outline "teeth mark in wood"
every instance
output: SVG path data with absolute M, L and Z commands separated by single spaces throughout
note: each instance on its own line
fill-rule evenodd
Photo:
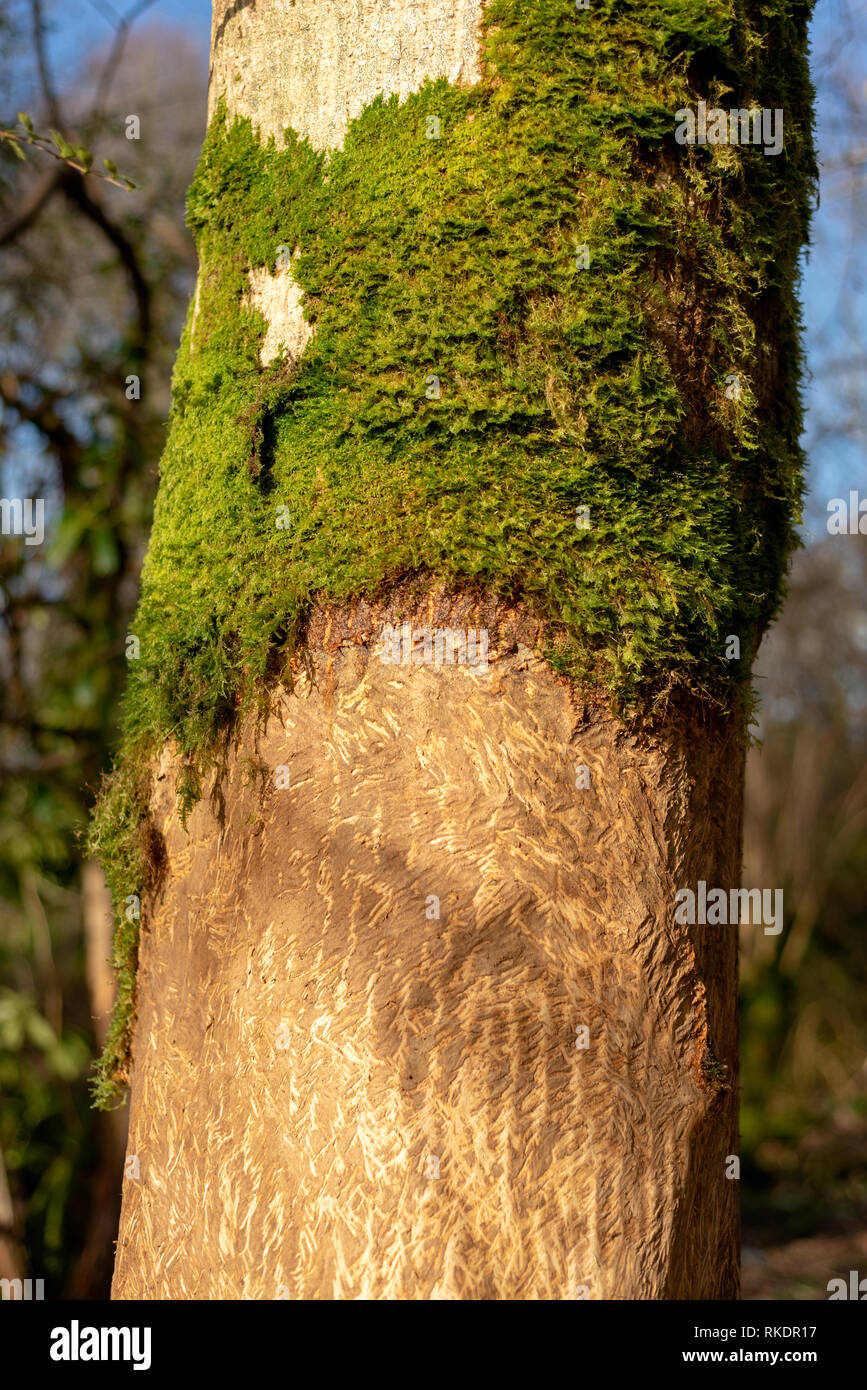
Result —
M 305 636 L 319 675 L 331 663 L 331 693 L 299 674 L 294 691 L 275 691 L 271 719 L 245 725 L 219 774 L 226 827 L 221 828 L 213 778 L 182 829 L 173 794 L 181 761 L 164 751 L 150 808 L 167 857 L 164 883 L 145 905 L 151 929 L 142 939 L 129 1152 L 147 1154 L 147 1185 L 126 1183 L 113 1295 L 118 1298 L 272 1297 L 282 1285 L 296 1298 L 552 1298 L 597 1298 L 734 1297 L 737 1287 L 733 1185 L 721 1176 L 738 1129 L 736 1087 L 709 1089 L 700 1068 L 708 1052 L 736 1067 L 736 940 L 674 920 L 675 885 L 703 875 L 734 882 L 739 868 L 742 756 L 736 723 L 714 725 L 689 703 L 651 734 L 628 736 L 601 703 L 587 704 L 535 657 L 528 680 L 526 651 L 509 614 L 424 595 L 413 612 L 366 601 L 312 616 Z M 500 688 L 459 666 L 383 666 L 375 645 L 381 624 L 409 617 L 440 626 L 489 626 Z M 247 774 L 251 762 L 292 770 L 287 788 Z M 590 789 L 574 789 L 575 748 L 595 771 Z M 437 1183 L 423 1176 L 431 1153 L 441 1165 Z

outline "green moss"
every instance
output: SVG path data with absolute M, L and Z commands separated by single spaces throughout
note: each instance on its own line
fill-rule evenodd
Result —
M 171 420 L 137 623 L 142 658 L 132 666 L 125 708 L 125 742 L 92 838 L 122 899 L 140 885 L 126 847 L 145 804 L 119 791 L 169 738 L 188 759 L 187 806 L 219 734 L 292 655 L 310 602 L 368 593 L 409 572 L 482 582 L 491 592 L 521 599 L 549 622 L 551 664 L 577 681 L 604 689 L 617 710 L 645 708 L 674 687 L 729 705 L 744 687 L 761 633 L 779 605 L 801 497 L 797 259 L 806 236 L 814 167 L 805 35 L 809 5 L 675 0 L 603 3 L 577 13 L 571 0 L 492 0 L 486 9 L 485 80 L 465 91 L 438 80 L 404 102 L 376 99 L 350 126 L 343 150 L 324 157 L 288 131 L 284 148 L 261 143 L 249 122 L 214 117 L 187 204 L 201 265 L 198 311 L 187 323 L 175 371 Z M 284 362 L 259 367 L 264 319 L 243 304 L 250 267 L 274 267 L 279 247 L 300 248 L 291 266 L 315 332 L 296 374 Z M 774 158 L 753 147 L 676 145 L 674 112 L 703 98 L 730 107 L 784 108 L 785 152 Z M 127 990 L 101 1071 L 105 1081 L 122 1065 L 133 996 Z M 740 636 L 742 660 L 726 660 L 727 635 Z M 725 398 L 729 373 L 743 383 L 739 401 Z M 576 269 L 576 246 L 589 246 L 590 268 Z M 576 529 L 577 507 L 589 507 L 590 529 Z M 440 139 L 427 139 L 427 117 L 440 119 Z M 425 395 L 431 374 L 442 382 L 438 400 Z M 277 527 L 278 507 L 289 508 L 290 526 Z M 118 796 L 125 812 L 109 829 Z
M 113 1015 L 93 1087 L 94 1102 L 100 1108 L 108 1108 L 120 1093 L 120 1088 L 127 1080 L 129 1037 L 134 1010 L 140 916 L 136 916 L 136 904 L 127 900 L 134 897 L 140 899 L 153 882 L 155 868 L 149 855 L 147 808 L 147 780 L 128 766 L 117 770 L 105 786 L 91 827 L 89 849 L 102 863 L 117 915 L 114 937 L 113 963 L 117 979 L 117 992 Z
M 701 1071 L 702 1079 L 707 1089 L 715 1093 L 730 1089 L 730 1084 L 728 1080 L 729 1069 L 727 1064 L 719 1061 L 709 1049 L 704 1052 L 701 1064 Z

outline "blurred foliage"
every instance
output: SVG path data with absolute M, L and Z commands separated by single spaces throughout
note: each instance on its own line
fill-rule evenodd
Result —
M 818 136 L 822 179 L 820 208 L 814 218 L 805 295 L 806 346 L 811 374 L 805 442 L 810 462 L 807 549 L 795 558 L 786 608 L 760 651 L 755 684 L 762 702 L 759 749 L 748 760 L 743 881 L 784 886 L 787 924 L 780 939 L 745 933 L 742 939 L 742 1178 L 745 1297 L 827 1298 L 827 1280 L 867 1262 L 867 939 L 864 932 L 867 868 L 867 536 L 827 536 L 828 502 L 854 488 L 865 494 L 867 363 L 867 244 L 863 235 L 867 208 L 867 86 L 867 13 L 851 0 L 820 0 L 812 30 L 811 68 L 818 93 Z
M 746 927 L 742 941 L 742 1127 L 745 1222 L 756 1238 L 799 1237 L 817 1228 L 864 1221 L 867 1211 L 867 945 L 864 929 L 867 837 L 867 542 L 859 535 L 828 537 L 799 553 L 791 576 L 788 604 L 760 654 L 755 675 L 763 706 L 759 735 L 764 745 L 752 751 L 748 768 L 744 883 L 782 886 L 786 910 L 785 930 L 779 937 L 766 937 Z
M 111 172 L 118 165 L 138 186 L 127 192 L 32 147 L 24 163 L 0 140 L 0 317 L 0 490 L 4 497 L 44 497 L 47 539 L 41 547 L 5 535 L 0 550 L 0 1142 L 0 1155 L 12 1195 L 14 1247 L 28 1272 L 47 1279 L 49 1295 L 106 1296 L 86 1247 L 104 1225 L 94 1218 L 99 1164 L 116 1160 L 90 1107 L 89 1074 L 97 1046 L 88 981 L 81 885 L 82 831 L 116 728 L 116 707 L 126 674 L 125 640 L 151 515 L 173 358 L 195 272 L 195 253 L 183 225 L 184 198 L 204 131 L 206 58 L 183 32 L 161 26 L 106 30 L 106 46 L 69 65 L 61 87 L 54 88 L 47 59 L 49 22 L 63 35 L 62 8 L 0 0 L 0 127 L 11 128 L 21 107 L 37 127 L 58 130 L 57 151 L 87 149 Z M 133 112 L 141 121 L 141 139 L 125 138 L 125 118 Z M 139 377 L 139 398 L 128 379 Z

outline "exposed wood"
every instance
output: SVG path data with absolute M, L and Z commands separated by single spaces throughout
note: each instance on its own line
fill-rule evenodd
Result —
M 341 148 L 347 125 L 379 94 L 405 96 L 420 89 L 426 78 L 446 77 L 453 83 L 479 80 L 479 29 L 483 6 L 480 0 L 357 0 L 352 5 L 311 0 L 270 0 L 266 6 L 243 0 L 214 0 L 213 7 L 209 120 L 222 97 L 230 113 L 250 117 L 265 139 L 273 135 L 279 143 L 289 125 L 318 149 Z
M 602 706 L 581 703 L 521 641 L 517 615 L 500 611 L 487 674 L 452 665 L 383 665 L 374 636 L 394 612 L 363 606 L 316 616 L 311 633 L 318 684 L 283 693 L 263 732 L 249 725 L 184 832 L 174 807 L 175 764 L 167 750 L 154 783 L 153 818 L 167 855 L 162 890 L 146 908 L 140 967 L 129 1154 L 139 1157 L 140 1180 L 126 1180 L 113 1296 L 125 1298 L 736 1298 L 737 1183 L 725 1178 L 725 1157 L 736 1150 L 736 928 L 676 926 L 675 891 L 702 878 L 726 888 L 738 884 L 743 760 L 740 734 L 689 706 L 652 735 L 627 732 Z M 468 602 L 431 597 L 415 624 L 470 626 Z M 728 1068 L 722 1089 L 702 1076 L 709 1057 Z M 577 764 L 590 768 L 590 788 L 576 788 Z M 576 1048 L 578 1026 L 589 1027 L 589 1047 Z

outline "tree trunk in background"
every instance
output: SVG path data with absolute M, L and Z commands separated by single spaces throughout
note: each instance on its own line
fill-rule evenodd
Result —
M 26 1277 L 26 1267 L 15 1231 L 15 1216 L 2 1151 L 0 1149 L 0 1279 L 16 1280 Z
M 272 679 L 269 717 L 242 722 L 184 827 L 177 811 L 183 759 L 168 740 L 151 771 L 149 844 L 158 872 L 142 905 L 127 1164 L 113 1291 L 115 1298 L 727 1299 L 739 1296 L 737 1142 L 737 928 L 676 923 L 677 889 L 739 886 L 745 737 L 743 712 L 727 718 L 685 693 L 652 722 L 623 724 L 600 692 L 564 679 L 538 654 L 545 635 L 536 609 L 473 584 L 426 575 L 396 579 L 363 600 L 320 602 L 307 617 L 292 691 Z M 381 93 L 416 93 L 428 77 L 467 87 L 479 81 L 481 5 L 474 0 L 214 2 L 210 111 L 250 117 L 264 140 L 290 126 L 317 150 L 340 149 L 348 124 Z M 386 623 L 490 632 L 489 667 L 383 662 L 378 636 Z M 286 345 L 297 363 L 313 336 L 290 268 L 250 270 L 248 302 L 264 315 L 263 367 Z M 199 302 L 214 291 L 214 272 L 203 264 L 187 342 L 190 355 L 209 350 Z M 173 488 L 201 464 L 179 458 Z M 705 332 L 700 300 L 690 330 Z M 544 389 L 560 419 L 555 382 Z
M 95 1134 L 97 1156 L 90 1182 L 90 1211 L 84 1242 L 75 1265 L 69 1292 L 71 1299 L 104 1298 L 111 1281 L 115 1239 L 120 1206 L 119 1196 L 128 1131 L 128 1115 L 125 1109 L 116 1108 L 96 1115 Z M 113 972 L 111 967 L 113 920 L 111 897 L 99 864 L 92 860 L 85 860 L 82 866 L 82 907 L 86 957 L 86 971 L 93 1024 L 100 1046 L 104 1045 L 110 1020 L 114 988 Z

